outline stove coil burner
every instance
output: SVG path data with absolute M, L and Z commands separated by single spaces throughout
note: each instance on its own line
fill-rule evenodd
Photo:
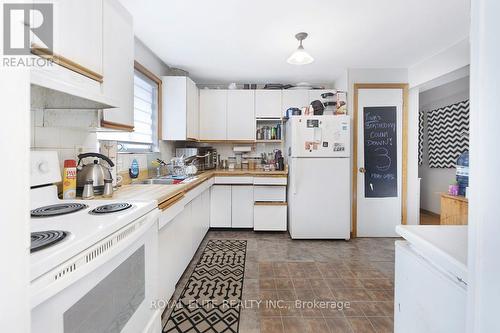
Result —
M 63 204 L 58 204 L 46 206 L 38 208 L 31 210 L 31 217 L 50 217 L 67 214 L 75 212 L 83 209 L 88 208 L 88 205 L 79 203 L 61 203 Z
M 49 231 L 33 232 L 31 234 L 31 241 L 30 252 L 32 253 L 40 250 L 55 244 L 63 240 L 69 233 L 65 231 L 55 230 L 47 230 Z
M 128 209 L 132 207 L 132 205 L 127 203 L 111 203 L 113 204 L 108 204 L 101 206 L 98 207 L 90 211 L 89 213 L 98 215 L 112 213 L 122 211 Z

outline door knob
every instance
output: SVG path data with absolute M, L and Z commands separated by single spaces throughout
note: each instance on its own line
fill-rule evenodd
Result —
M 360 167 L 359 170 L 360 173 L 365 173 L 366 171 L 367 170 L 363 167 Z

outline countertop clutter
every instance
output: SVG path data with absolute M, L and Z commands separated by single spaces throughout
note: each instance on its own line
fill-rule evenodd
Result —
M 140 200 L 156 200 L 160 208 L 169 208 L 162 205 L 172 199 L 179 199 L 185 193 L 193 189 L 204 182 L 214 177 L 228 177 L 232 176 L 239 177 L 287 177 L 288 171 L 273 171 L 251 170 L 227 170 L 215 169 L 213 170 L 203 172 L 196 176 L 194 180 L 188 183 L 182 183 L 173 185 L 143 184 L 138 184 L 124 185 L 115 191 L 113 198 L 117 200 L 133 199 Z

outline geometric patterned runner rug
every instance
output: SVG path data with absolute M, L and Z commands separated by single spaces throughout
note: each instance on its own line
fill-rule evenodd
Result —
M 173 309 L 167 322 L 163 328 L 163 332 L 188 333 L 237 333 L 239 328 L 240 306 L 242 294 L 246 252 L 246 241 L 238 240 L 209 240 L 200 259 L 191 275 Z

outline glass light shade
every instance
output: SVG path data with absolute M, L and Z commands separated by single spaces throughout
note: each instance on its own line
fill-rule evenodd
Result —
M 302 45 L 300 45 L 297 50 L 293 52 L 291 56 L 287 59 L 288 64 L 299 65 L 303 65 L 313 63 L 314 59 L 310 54 L 305 51 Z

